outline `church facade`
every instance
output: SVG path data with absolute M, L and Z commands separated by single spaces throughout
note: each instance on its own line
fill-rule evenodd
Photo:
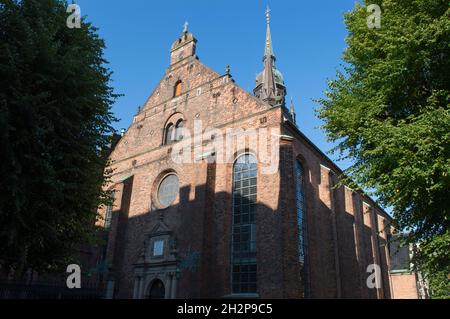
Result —
M 114 204 L 101 210 L 107 239 L 102 258 L 107 267 L 107 298 L 390 298 L 388 239 L 391 219 L 373 200 L 362 193 L 343 186 L 335 187 L 342 171 L 302 133 L 296 125 L 294 107 L 286 108 L 286 87 L 281 72 L 276 69 L 270 30 L 270 17 L 267 11 L 267 31 L 262 72 L 257 76 L 255 90 L 250 94 L 236 85 L 227 66 L 223 74 L 217 73 L 200 62 L 196 54 L 196 38 L 186 28 L 170 49 L 170 64 L 163 78 L 135 117 L 133 122 L 115 146 L 110 156 L 112 173 L 109 189 L 114 193 Z M 374 268 L 378 276 L 375 285 L 367 285 Z

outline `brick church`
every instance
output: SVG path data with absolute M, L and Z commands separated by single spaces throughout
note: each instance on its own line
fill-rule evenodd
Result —
M 270 29 L 270 14 L 267 10 L 267 30 L 262 72 L 257 76 L 253 92 L 247 92 L 235 84 L 228 66 L 221 75 L 201 63 L 196 54 L 197 40 L 186 26 L 170 50 L 170 63 L 164 76 L 115 146 L 110 156 L 113 173 L 108 188 L 113 192 L 114 205 L 100 209 L 107 239 L 102 258 L 106 268 L 107 298 L 116 298 L 390 298 L 389 259 L 388 244 L 390 217 L 368 196 L 344 186 L 334 187 L 343 172 L 303 134 L 297 124 L 293 105 L 286 106 L 287 89 L 282 74 L 276 67 Z M 368 285 L 368 265 L 379 265 L 380 273 L 375 288 Z M 220 149 L 227 139 L 226 152 Z

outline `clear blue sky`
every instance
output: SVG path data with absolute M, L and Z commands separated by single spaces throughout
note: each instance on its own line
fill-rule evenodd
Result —
M 121 121 L 115 125 L 118 130 L 129 126 L 138 107 L 144 103 L 164 74 L 169 62 L 169 50 L 172 42 L 181 34 L 184 22 L 189 21 L 189 29 L 198 39 L 197 52 L 201 61 L 220 73 L 225 71 L 225 66 L 229 63 L 235 82 L 251 93 L 256 75 L 261 69 L 265 38 L 265 10 L 267 1 L 257 0 L 182 0 L 160 1 L 138 0 L 119 1 L 103 0 L 78 0 L 82 14 L 98 28 L 107 45 L 106 56 L 110 63 L 116 92 L 126 94 L 114 104 L 113 112 Z M 319 148 L 326 152 L 332 147 L 319 127 L 321 123 L 315 116 L 314 110 L 317 106 L 312 100 L 323 96 L 327 79 L 333 78 L 340 63 L 345 44 L 346 31 L 342 15 L 354 7 L 355 0 L 318 0 L 312 1 L 300 0 L 273 0 L 268 2 L 271 8 L 271 24 L 273 44 L 279 70 L 283 73 L 288 91 L 288 100 L 292 96 L 295 102 L 298 126 Z M 340 162 L 339 166 L 344 169 L 350 162 Z M 330 154 L 331 159 L 338 157 Z

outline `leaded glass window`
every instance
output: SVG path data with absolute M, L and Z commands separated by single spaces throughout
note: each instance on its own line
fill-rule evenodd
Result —
M 297 221 L 298 232 L 299 236 L 298 241 L 299 261 L 303 267 L 303 277 L 304 293 L 304 297 L 308 298 L 310 294 L 309 283 L 309 272 L 307 260 L 308 247 L 307 242 L 306 204 L 305 197 L 305 172 L 303 166 L 297 159 L 295 167 L 296 187 L 296 199 Z
M 246 154 L 239 157 L 234 164 L 233 173 L 233 213 L 232 248 L 232 289 L 233 293 L 256 293 L 257 287 L 256 243 L 256 225 L 255 220 L 257 193 L 257 165 L 256 158 L 250 154 Z
M 299 233 L 298 243 L 299 259 L 300 263 L 305 264 L 306 248 L 306 229 L 305 216 L 305 191 L 304 170 L 302 164 L 298 161 L 296 161 L 296 199 L 297 219 L 298 235 Z

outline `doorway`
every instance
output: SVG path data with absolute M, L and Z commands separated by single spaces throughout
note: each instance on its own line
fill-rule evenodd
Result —
M 149 299 L 164 299 L 165 297 L 165 289 L 164 285 L 162 281 L 158 279 L 156 279 L 151 283 L 148 296 Z

